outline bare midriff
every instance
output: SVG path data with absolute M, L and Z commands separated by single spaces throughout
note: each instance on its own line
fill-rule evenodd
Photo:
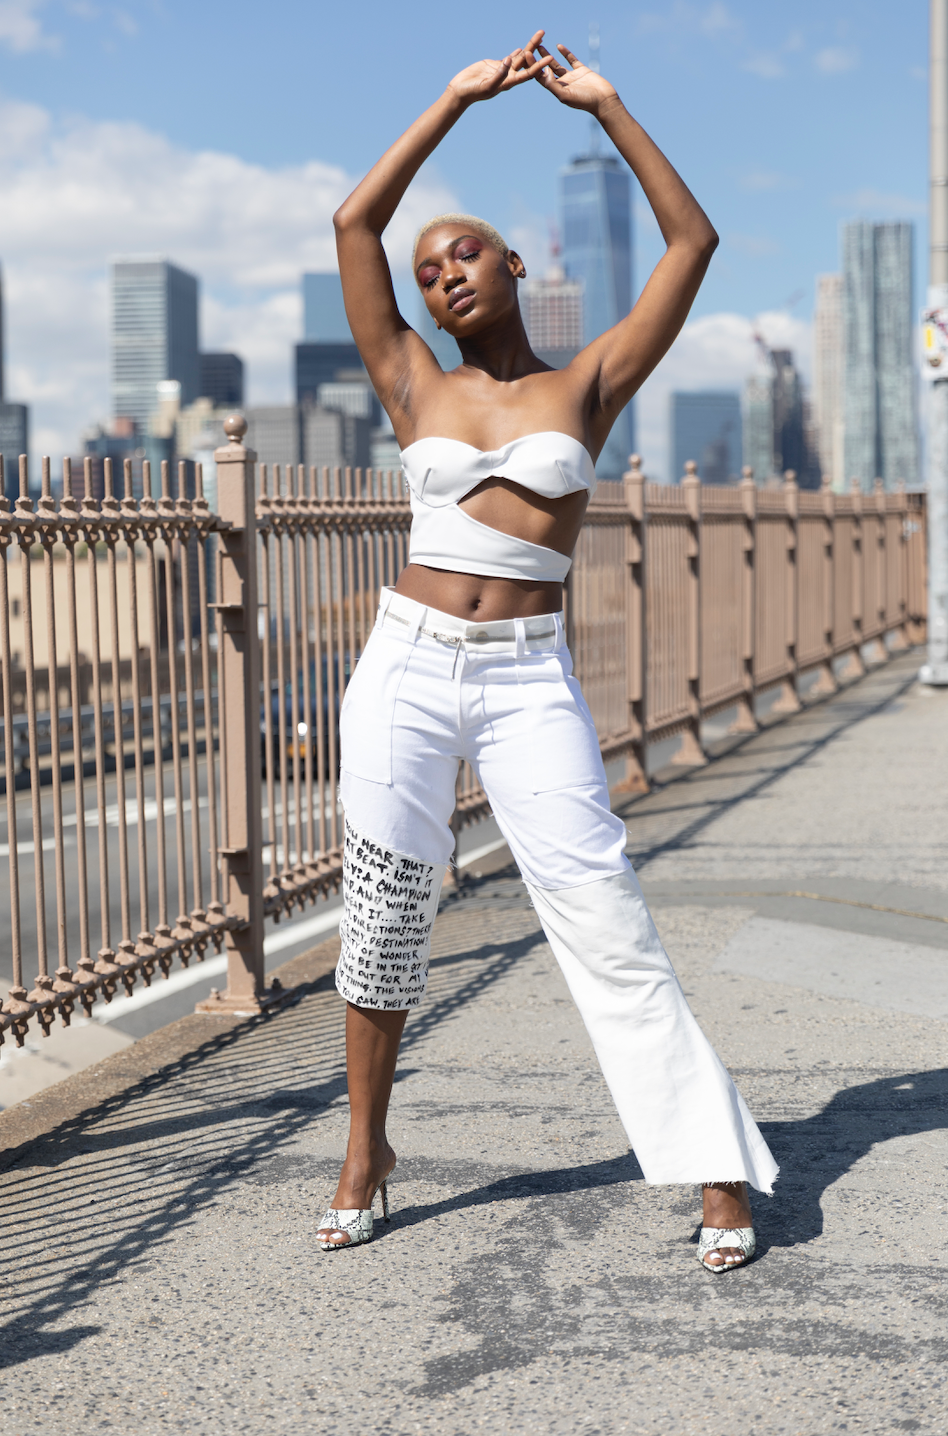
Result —
M 399 577 L 395 591 L 423 604 L 462 619 L 475 619 L 485 622 L 557 612 L 563 607 L 562 584 L 482 576 L 409 564 Z M 572 554 L 589 500 L 585 490 L 556 499 L 545 498 L 501 477 L 489 477 L 462 500 L 459 506 L 480 524 L 568 556 Z

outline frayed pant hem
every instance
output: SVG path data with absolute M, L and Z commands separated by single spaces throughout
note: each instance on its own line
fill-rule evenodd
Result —
M 761 1195 L 774 1196 L 773 1185 L 779 1174 L 779 1167 L 768 1186 L 760 1186 L 752 1175 L 743 1174 L 738 1176 L 730 1175 L 710 1178 L 706 1176 L 702 1178 L 685 1176 L 679 1176 L 663 1178 L 651 1177 L 644 1177 L 645 1184 L 650 1186 L 657 1185 L 697 1185 L 701 1187 L 713 1185 L 734 1184 L 738 1182 L 745 1182 Z

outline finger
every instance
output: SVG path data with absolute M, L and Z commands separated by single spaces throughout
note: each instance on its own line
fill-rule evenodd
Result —
M 510 88 L 534 78 L 538 78 L 549 62 L 541 59 L 525 69 L 512 71 L 504 82 L 504 88 Z
M 530 40 L 524 48 L 528 52 L 534 52 L 544 37 L 545 31 L 541 29 L 534 33 Z
M 584 67 L 582 62 L 566 47 L 559 43 L 556 47 L 574 69 Z
M 544 46 L 540 45 L 538 48 L 541 56 L 547 57 L 549 61 L 549 68 L 553 75 L 562 75 L 567 73 L 567 69 L 556 60 Z

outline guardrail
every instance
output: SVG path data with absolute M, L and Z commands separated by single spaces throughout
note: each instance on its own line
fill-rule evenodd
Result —
M 120 501 L 106 460 L 104 499 L 95 503 L 87 464 L 84 497 L 77 503 L 67 461 L 62 501 L 53 501 L 47 460 L 37 507 L 29 501 L 25 459 L 14 513 L 0 500 L 0 661 L 3 709 L 15 741 L 4 744 L 13 985 L 0 1011 L 0 1026 L 22 1042 L 31 1020 L 43 1027 L 102 997 L 226 945 L 228 988 L 201 1005 L 206 1011 L 254 1013 L 279 996 L 264 986 L 263 923 L 330 894 L 341 880 L 341 814 L 337 800 L 339 707 L 371 628 L 381 586 L 392 583 L 407 560 L 410 505 L 400 474 L 261 466 L 240 441 L 247 426 L 238 415 L 226 422 L 230 442 L 216 452 L 218 513 L 207 510 L 199 467 L 192 499 L 180 465 L 176 497 L 166 463 L 156 499 L 146 464 L 137 501 L 128 464 Z M 702 762 L 701 720 L 732 708 L 738 730 L 753 731 L 755 695 L 780 684 L 779 712 L 799 707 L 798 676 L 816 668 L 820 692 L 834 688 L 840 659 L 852 675 L 862 670 L 866 645 L 878 657 L 924 637 L 924 496 L 902 493 L 800 493 L 793 480 L 759 490 L 749 474 L 733 489 L 701 486 L 692 463 L 679 487 L 648 485 L 635 458 L 623 484 L 602 484 L 587 512 L 567 590 L 567 621 L 574 660 L 608 760 L 624 760 L 621 789 L 646 790 L 648 744 L 681 734 L 680 762 Z M 59 680 L 46 684 L 50 713 L 36 711 L 36 630 L 45 609 L 47 673 L 69 672 L 69 702 L 61 704 Z M 26 990 L 20 896 L 27 865 L 32 865 L 37 978 Z M 22 610 L 25 716 L 14 711 L 10 587 L 16 581 Z M 65 782 L 64 752 L 91 739 L 95 797 L 87 814 L 84 781 Z M 469 769 L 459 771 L 456 828 L 478 820 L 490 807 Z M 30 839 L 17 834 L 17 763 L 29 774 Z M 51 971 L 45 850 L 53 853 L 57 966 Z M 86 614 L 82 643 L 93 664 L 91 705 L 81 702 L 79 610 Z M 164 744 L 146 749 L 155 699 L 163 716 Z M 34 583 L 31 551 L 40 546 L 43 584 Z M 96 852 L 86 850 L 86 827 L 97 829 Z M 70 733 L 73 712 L 83 716 L 78 739 Z M 26 731 L 25 767 L 16 737 Z M 217 696 L 205 716 L 203 693 Z

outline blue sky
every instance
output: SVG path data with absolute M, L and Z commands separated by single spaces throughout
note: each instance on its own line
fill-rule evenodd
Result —
M 0 214 L 0 247 L 9 293 L 10 397 L 30 399 L 42 448 L 71 447 L 81 424 L 107 413 L 107 258 L 116 252 L 165 252 L 202 275 L 204 343 L 236 347 L 248 358 L 252 400 L 289 398 L 289 345 L 299 332 L 298 271 L 333 265 L 329 217 L 347 188 L 464 64 L 521 43 L 538 25 L 585 57 L 589 22 L 600 24 L 602 70 L 693 187 L 723 238 L 685 334 L 641 396 L 641 446 L 652 471 L 664 472 L 664 409 L 668 388 L 738 383 L 753 361 L 749 321 L 757 315 L 771 341 L 794 344 L 806 366 L 815 274 L 836 268 L 839 222 L 852 216 L 916 220 L 919 294 L 924 284 L 927 156 L 927 4 L 804 0 L 790 9 L 746 3 L 616 3 L 436 7 L 364 3 L 328 6 L 141 0 L 115 5 L 86 0 L 6 0 L 0 8 L 0 181 L 8 199 Z M 427 166 L 392 233 L 392 261 L 402 261 L 415 220 L 448 202 L 486 214 L 518 245 L 533 269 L 544 266 L 559 167 L 588 143 L 588 122 L 532 85 L 469 112 Z M 657 229 L 638 197 L 636 280 L 640 285 L 661 251 Z

